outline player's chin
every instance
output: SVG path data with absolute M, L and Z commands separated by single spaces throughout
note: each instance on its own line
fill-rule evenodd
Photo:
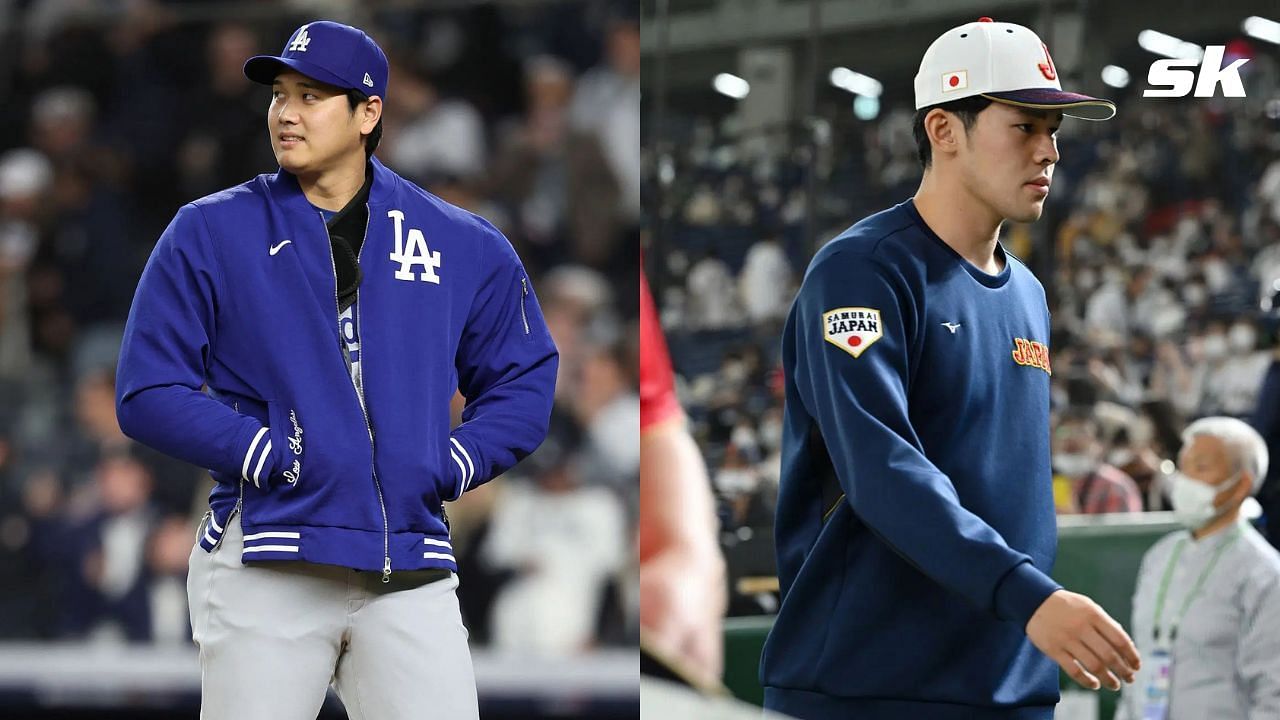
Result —
M 281 168 L 291 173 L 296 174 L 300 171 L 305 170 L 307 165 L 305 157 L 296 149 L 284 150 L 277 149 L 275 153 L 276 159 Z
M 1044 207 L 1044 200 L 1042 198 L 1037 200 L 1022 204 L 1005 217 L 1009 220 L 1021 223 L 1030 223 L 1039 220 L 1043 213 Z

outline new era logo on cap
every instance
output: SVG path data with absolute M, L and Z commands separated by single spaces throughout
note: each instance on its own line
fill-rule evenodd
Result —
M 942 79 L 942 92 L 944 93 L 967 89 L 969 85 L 967 71 L 961 70 L 962 71 L 951 72 L 943 74 Z
M 363 78 L 363 84 L 369 87 L 373 87 L 374 85 L 373 81 L 370 75 L 366 72 Z

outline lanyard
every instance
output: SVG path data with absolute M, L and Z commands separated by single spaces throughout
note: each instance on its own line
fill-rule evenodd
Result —
M 1176 617 L 1170 625 L 1167 640 L 1171 641 L 1176 638 L 1177 629 L 1192 602 L 1197 596 L 1205 581 L 1223 554 L 1240 536 L 1240 530 L 1236 526 L 1231 536 L 1219 546 L 1185 598 Z M 1158 592 L 1155 611 L 1154 635 L 1158 644 L 1165 600 L 1172 574 L 1187 540 L 1183 537 L 1175 547 L 1163 575 Z

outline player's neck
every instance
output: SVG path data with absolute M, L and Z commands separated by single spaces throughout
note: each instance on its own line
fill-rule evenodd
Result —
M 310 174 L 299 174 L 297 178 L 304 195 L 311 204 L 322 209 L 336 212 L 343 209 L 360 190 L 365 181 L 366 159 L 362 150 L 358 157 L 353 155 L 339 165 L 318 173 Z
M 955 184 L 946 183 L 936 170 L 926 173 L 913 200 L 917 210 L 926 223 L 944 242 L 975 267 L 989 274 L 999 274 L 1004 268 L 995 252 L 1000 224 L 1004 220 L 991 211 L 976 198 L 971 197 Z

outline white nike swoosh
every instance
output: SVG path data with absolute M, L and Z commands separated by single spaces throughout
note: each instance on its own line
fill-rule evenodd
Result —
M 271 246 L 269 250 L 270 255 L 273 256 L 277 254 L 283 247 L 292 241 L 286 239 L 277 245 Z

